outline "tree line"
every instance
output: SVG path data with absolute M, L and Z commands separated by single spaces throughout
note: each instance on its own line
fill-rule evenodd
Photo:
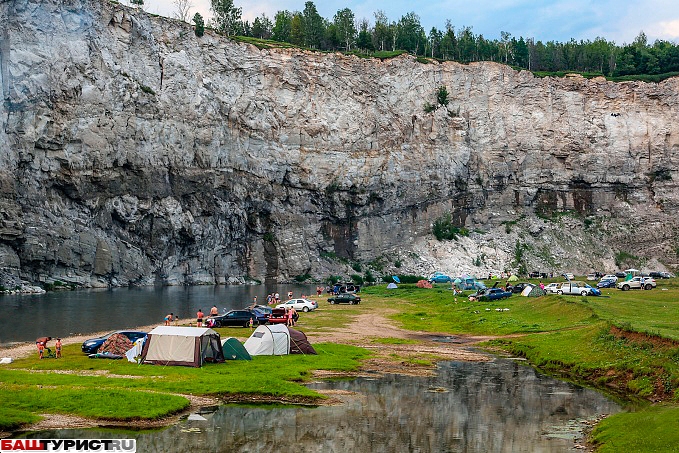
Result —
M 505 31 L 500 32 L 500 39 L 487 39 L 481 34 L 475 34 L 470 26 L 457 28 L 447 19 L 444 29 L 432 28 L 426 33 L 417 14 L 412 11 L 395 20 L 390 20 L 383 11 L 375 11 L 373 24 L 366 19 L 357 20 L 350 8 L 339 9 L 332 19 L 322 18 L 313 1 L 307 1 L 302 11 L 278 11 L 272 19 L 263 14 L 251 22 L 242 20 L 242 10 L 234 5 L 233 0 L 211 0 L 212 19 L 209 24 L 215 31 L 231 36 L 242 36 L 287 43 L 321 51 L 340 51 L 371 55 L 401 51 L 421 57 L 462 62 L 494 61 L 537 72 L 573 71 L 611 76 L 652 75 L 666 74 L 679 71 L 679 46 L 667 41 L 657 40 L 651 45 L 642 31 L 632 43 L 620 46 L 599 36 L 593 41 L 572 39 L 568 42 L 542 41 L 532 38 L 516 37 Z M 197 13 L 192 20 L 202 30 L 203 18 Z M 176 6 L 189 0 L 175 0 Z

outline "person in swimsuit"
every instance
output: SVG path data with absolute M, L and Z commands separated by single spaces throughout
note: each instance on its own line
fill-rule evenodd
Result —
M 62 343 L 61 338 L 57 338 L 55 345 L 56 357 L 57 358 L 61 358 Z
M 197 327 L 202 327 L 203 322 L 204 314 L 202 311 L 202 309 L 199 309 L 197 313 Z

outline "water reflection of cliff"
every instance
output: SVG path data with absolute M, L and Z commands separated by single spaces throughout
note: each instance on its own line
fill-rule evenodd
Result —
M 362 379 L 313 384 L 314 388 L 346 390 L 360 393 L 346 398 L 343 405 L 312 409 L 300 408 L 261 408 L 226 406 L 206 416 L 207 421 L 186 421 L 161 432 L 137 435 L 139 452 L 175 452 L 200 450 L 211 452 L 319 452 L 430 452 L 453 451 L 476 452 L 539 452 L 572 451 L 573 439 L 545 436 L 555 426 L 564 426 L 571 420 L 593 418 L 600 414 L 614 413 L 620 410 L 618 406 L 598 393 L 539 375 L 531 369 L 504 359 L 490 363 L 472 363 L 450 362 L 441 364 L 438 376 L 427 378 L 391 375 L 378 379 Z M 36 433 L 36 437 L 96 437 L 98 433 L 71 430 L 66 432 Z

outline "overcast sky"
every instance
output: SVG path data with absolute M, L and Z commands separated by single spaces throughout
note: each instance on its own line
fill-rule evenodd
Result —
M 414 12 L 420 17 L 421 23 L 427 33 L 433 26 L 442 31 L 448 18 L 456 29 L 469 25 L 475 34 L 482 34 L 489 39 L 499 39 L 501 31 L 509 32 L 512 36 L 530 38 L 544 41 L 593 40 L 597 37 L 603 37 L 620 45 L 632 42 L 640 31 L 644 31 L 652 44 L 657 38 L 679 43 L 679 0 L 546 0 L 542 1 L 514 0 L 431 0 L 427 2 L 417 2 L 402 0 L 320 0 L 314 2 L 320 15 L 330 21 L 338 10 L 349 7 L 357 19 L 367 18 L 373 24 L 375 11 L 380 10 L 385 12 L 390 21 L 396 21 L 408 12 Z M 272 20 L 278 10 L 300 11 L 304 9 L 305 0 L 264 0 L 257 2 L 234 1 L 235 6 L 242 8 L 243 18 L 251 21 L 263 13 Z M 175 8 L 172 0 L 145 0 L 145 9 L 149 12 L 172 17 Z M 191 13 L 199 12 L 206 18 L 210 17 L 210 0 L 191 0 L 193 6 Z

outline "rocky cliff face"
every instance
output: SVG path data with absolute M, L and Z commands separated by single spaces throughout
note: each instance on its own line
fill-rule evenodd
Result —
M 0 266 L 31 280 L 59 280 L 90 285 L 235 282 L 245 277 L 279 279 L 328 271 L 335 257 L 387 267 L 401 264 L 430 235 L 432 222 L 449 211 L 455 223 L 475 232 L 456 247 L 467 250 L 463 267 L 449 249 L 432 265 L 456 268 L 473 266 L 479 270 L 501 270 L 516 264 L 516 241 L 529 244 L 530 265 L 555 268 L 567 264 L 578 269 L 609 263 L 618 251 L 671 263 L 676 260 L 679 80 L 671 79 L 660 84 L 614 83 L 601 80 L 539 78 L 498 64 L 420 63 L 408 56 L 384 61 L 287 49 L 261 49 L 213 35 L 196 38 L 189 25 L 100 0 L 0 0 L 0 150 Z M 449 104 L 425 112 L 440 85 L 448 88 Z M 594 237 L 606 241 L 605 247 L 586 249 Z M 429 250 L 443 250 L 434 244 L 418 249 L 419 260 Z M 552 215 L 563 211 L 576 213 L 565 221 Z

